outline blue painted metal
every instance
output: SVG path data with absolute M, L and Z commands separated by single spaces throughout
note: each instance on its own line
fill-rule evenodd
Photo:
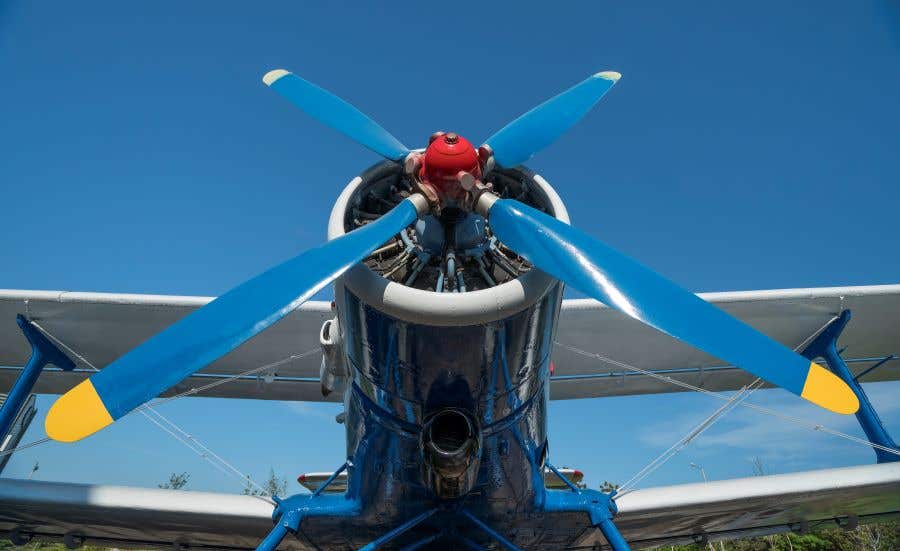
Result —
M 44 367 L 48 364 L 52 364 L 66 371 L 74 370 L 75 364 L 52 343 L 22 315 L 17 315 L 16 321 L 32 349 L 30 358 L 10 390 L 4 403 L 0 408 L 0 441 L 5 439 L 20 410 L 30 394 L 33 387 Z
M 282 500 L 273 495 L 276 505 L 272 514 L 275 525 L 257 550 L 274 551 L 287 533 L 298 534 L 302 522 L 309 518 L 327 518 L 333 520 L 338 519 L 355 518 L 360 514 L 361 509 L 359 501 L 345 494 L 298 494 Z M 333 534 L 328 541 L 332 541 L 336 539 Z
M 433 534 L 425 537 L 413 543 L 403 547 L 400 551 L 413 551 L 424 547 L 435 541 L 445 535 L 441 532 L 437 532 Z
M 238 346 L 282 318 L 417 218 L 417 209 L 410 200 L 406 199 L 380 219 L 316 248 L 308 250 L 237 287 L 184 318 L 121 357 L 91 378 L 94 387 L 113 419 L 117 419 Z
M 346 462 L 337 470 L 317 488 L 313 495 L 316 496 L 320 495 L 342 472 L 348 468 L 350 462 Z
M 468 519 L 504 547 L 510 551 L 520 551 L 520 548 L 515 545 L 467 510 L 464 509 L 460 511 L 462 515 Z
M 347 490 L 342 495 L 295 496 L 278 504 L 275 519 L 291 509 L 303 513 L 303 531 L 297 536 L 323 549 L 357 548 L 389 541 L 396 547 L 422 548 L 422 541 L 453 544 L 478 549 L 488 545 L 488 535 L 506 548 L 560 549 L 573 544 L 586 526 L 596 526 L 616 542 L 611 520 L 614 507 L 606 494 L 574 488 L 562 492 L 545 489 L 542 479 L 548 440 L 546 423 L 549 394 L 549 362 L 553 344 L 552 337 L 562 295 L 562 284 L 556 284 L 530 308 L 496 321 L 475 326 L 439 327 L 399 320 L 371 306 L 340 285 L 335 300 L 342 330 L 345 357 L 351 379 L 344 396 L 348 451 Z M 458 499 L 439 499 L 426 483 L 421 438 L 425 418 L 448 407 L 465 410 L 477 423 L 482 442 L 475 492 Z M 328 506 L 317 500 L 331 498 Z
M 605 518 L 597 525 L 605 536 L 613 551 L 630 551 L 630 547 L 615 525 L 611 517 L 609 518 Z
M 393 160 L 401 160 L 409 153 L 409 149 L 386 130 L 355 107 L 330 92 L 291 73 L 287 73 L 270 84 L 271 87 L 315 119 L 336 130 L 384 157 Z
M 258 546 L 256 551 L 275 551 L 289 531 L 287 522 L 278 522 L 263 541 Z
M 537 544 L 561 549 L 585 527 L 584 515 L 565 515 L 537 531 L 527 515 L 541 512 L 543 455 L 546 449 L 546 415 L 552 334 L 561 299 L 561 285 L 556 285 L 531 308 L 484 326 L 437 327 L 398 320 L 372 307 L 347 290 L 339 287 L 335 302 L 344 336 L 344 350 L 352 378 L 345 395 L 345 423 L 348 441 L 348 488 L 343 497 L 358 504 L 359 512 L 354 518 L 321 516 L 304 520 L 302 537 L 325 549 L 358 548 L 406 520 L 436 508 L 441 510 L 391 543 L 402 548 L 443 532 L 449 540 L 460 533 L 479 539 L 482 530 L 468 521 L 455 525 L 463 501 L 467 510 L 490 525 L 509 527 L 517 533 L 512 543 L 521 547 Z M 425 417 L 446 407 L 463 408 L 476 420 L 482 436 L 482 450 L 477 476 L 478 499 L 440 500 L 425 484 L 420 436 Z M 315 504 L 302 495 L 296 506 L 307 507 Z
M 615 492 L 609 494 L 590 489 L 584 489 L 578 492 L 573 492 L 558 490 L 546 490 L 544 505 L 545 511 L 579 511 L 588 514 L 591 525 L 600 529 L 614 551 L 629 551 L 630 548 L 615 525 L 613 519 L 618 510 L 614 500 Z
M 467 537 L 461 534 L 454 534 L 453 539 L 461 543 L 471 550 L 476 551 L 484 551 L 485 548 L 473 541 Z
M 373 551 L 377 549 L 381 546 L 395 539 L 402 534 L 408 531 L 436 513 L 438 509 L 431 509 L 420 514 L 386 533 L 380 537 L 359 549 L 359 551 Z
M 491 226 L 495 234 L 509 247 L 525 257 L 537 267 L 594 298 L 642 322 L 746 370 L 772 383 L 798 395 L 802 393 L 810 365 L 809 361 L 686 290 L 598 240 L 554 218 L 515 200 L 501 199 L 495 202 L 489 212 Z
M 897 445 L 889 435 L 876 411 L 858 380 L 852 373 L 837 348 L 837 341 L 852 315 L 850 310 L 845 310 L 814 338 L 801 353 L 811 360 L 821 357 L 825 360 L 829 368 L 849 386 L 857 396 L 860 403 L 860 407 L 856 414 L 857 419 L 870 442 L 893 449 L 898 449 Z M 900 456 L 885 451 L 877 448 L 873 448 L 878 463 L 900 461 Z M 873 368 L 886 362 L 890 358 L 886 358 Z M 862 374 L 868 373 L 871 369 Z
M 495 160 L 500 166 L 509 168 L 517 166 L 527 161 L 537 152 L 553 142 L 580 120 L 603 96 L 617 81 L 618 75 L 614 73 L 598 73 L 532 109 L 507 125 L 486 140 L 486 144 L 493 150 Z
M 575 493 L 580 493 L 580 489 L 574 484 L 554 466 L 547 461 L 546 466 L 562 481 Z

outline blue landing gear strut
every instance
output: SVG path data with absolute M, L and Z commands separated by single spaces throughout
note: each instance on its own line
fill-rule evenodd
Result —
M 547 490 L 545 494 L 544 510 L 563 512 L 580 511 L 588 513 L 592 526 L 599 528 L 610 545 L 613 551 L 630 551 L 630 547 L 615 525 L 613 519 L 618 510 L 613 499 L 615 492 L 609 494 L 590 489 L 579 489 L 552 465 L 547 463 L 548 467 L 569 487 L 571 491 L 557 490 Z
M 17 315 L 17 322 L 21 330 L 31 346 L 32 350 L 30 358 L 15 382 L 4 403 L 0 408 L 0 441 L 6 438 L 18 413 L 30 394 L 33 387 L 44 367 L 50 363 L 66 371 L 74 370 L 75 364 L 41 333 L 22 315 Z
M 276 496 L 271 496 L 276 504 L 273 514 L 275 525 L 268 535 L 257 547 L 257 551 L 275 551 L 281 542 L 288 533 L 296 534 L 304 518 L 310 516 L 351 516 L 359 513 L 359 505 L 356 500 L 340 495 L 322 495 L 323 491 L 346 469 L 351 465 L 348 460 L 311 494 L 305 495 L 295 495 L 286 499 L 281 499 Z
M 296 495 L 283 500 L 274 496 L 276 506 L 272 516 L 276 523 L 268 536 L 257 546 L 257 551 L 275 551 L 285 536 L 289 533 L 296 534 L 303 520 L 308 517 L 323 516 L 335 517 L 339 516 L 350 517 L 360 514 L 360 506 L 358 501 L 343 494 L 325 494 L 321 493 L 350 465 L 349 460 L 333 474 L 312 494 L 304 495 Z M 362 547 L 359 551 L 373 551 L 410 530 L 439 511 L 435 508 L 422 513 L 394 528 L 375 540 Z M 407 549 L 414 549 L 435 540 L 441 534 L 436 534 L 414 544 Z
M 361 508 L 358 501 L 343 494 L 322 494 L 323 490 L 336 479 L 338 475 L 351 465 L 347 461 L 312 494 L 296 495 L 286 499 L 281 499 L 273 496 L 276 506 L 273 515 L 275 526 L 257 548 L 257 551 L 275 551 L 287 534 L 297 534 L 304 518 L 320 516 L 339 517 L 351 517 L 359 514 Z M 583 512 L 588 514 L 592 526 L 599 528 L 614 551 L 631 551 L 612 519 L 618 510 L 613 499 L 615 492 L 608 494 L 594 490 L 578 488 L 553 466 L 548 463 L 549 467 L 572 491 L 554 490 L 545 490 L 542 510 L 550 512 Z M 518 547 L 466 509 L 444 505 L 422 512 L 362 547 L 358 551 L 374 551 L 419 525 L 440 511 L 452 512 L 467 519 L 508 551 L 521 551 Z M 480 545 L 460 534 L 451 534 L 441 530 L 404 547 L 404 551 L 419 549 L 442 537 L 451 537 L 473 550 L 484 549 Z
M 830 370 L 842 379 L 855 393 L 859 399 L 860 407 L 856 414 L 858 421 L 870 442 L 889 448 L 897 449 L 897 446 L 888 433 L 858 380 L 860 377 L 854 377 L 840 353 L 837 347 L 837 341 L 845 327 L 851 318 L 851 310 L 845 310 L 834 320 L 802 351 L 802 355 L 812 360 L 820 357 L 824 358 Z M 878 463 L 900 461 L 900 456 L 885 451 L 874 447 Z M 883 364 L 887 360 L 883 360 L 860 375 L 866 374 Z

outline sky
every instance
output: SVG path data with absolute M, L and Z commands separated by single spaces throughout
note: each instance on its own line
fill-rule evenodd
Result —
M 198 295 L 215 295 L 325 239 L 325 223 L 336 195 L 355 174 L 379 160 L 376 155 L 313 120 L 261 84 L 268 70 L 283 67 L 335 92 L 365 111 L 413 148 L 437 130 L 453 130 L 477 142 L 533 106 L 599 70 L 618 70 L 624 77 L 584 121 L 528 163 L 558 189 L 575 225 L 695 291 L 712 291 L 900 283 L 896 212 L 900 199 L 900 10 L 895 2 L 616 3 L 612 2 L 383 3 L 91 2 L 0 2 L 0 205 L 0 288 Z M 300 472 L 333 470 L 344 461 L 344 432 L 334 421 L 338 405 L 187 398 L 161 405 L 158 410 L 241 472 L 263 480 L 271 469 L 291 480 Z M 588 484 L 626 480 L 721 404 L 705 395 L 676 394 L 553 402 L 549 408 L 552 461 L 584 469 Z M 191 490 L 241 491 L 240 477 L 224 474 L 137 414 L 78 444 L 47 443 L 14 455 L 3 476 L 26 478 L 37 460 L 36 479 L 155 486 L 173 472 L 189 472 Z M 696 463 L 713 479 L 749 476 L 755 456 L 773 473 L 870 463 L 875 456 L 863 446 L 738 408 L 640 484 L 647 486 L 697 481 Z M 815 409 L 780 389 L 754 393 L 749 401 L 859 436 L 855 420 Z M 900 384 L 866 384 L 887 428 L 900 438 Z M 43 417 L 54 397 L 39 396 L 39 413 L 23 443 L 43 438 Z

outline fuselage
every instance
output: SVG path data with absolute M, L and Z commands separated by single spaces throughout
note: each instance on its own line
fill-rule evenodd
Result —
M 495 287 L 469 292 L 438 293 L 391 283 L 361 264 L 335 283 L 335 312 L 341 341 L 348 468 L 347 496 L 361 505 L 345 544 L 359 546 L 426 510 L 439 509 L 433 518 L 410 532 L 410 542 L 437 529 L 449 530 L 475 541 L 485 541 L 484 532 L 471 523 L 460 522 L 459 510 L 466 510 L 521 547 L 557 549 L 569 543 L 584 521 L 583 515 L 568 513 L 547 514 L 543 505 L 549 491 L 544 488 L 543 472 L 548 453 L 547 418 L 551 351 L 562 294 L 562 284 L 535 270 Z M 390 175 L 391 166 L 381 164 L 350 183 L 332 213 L 329 238 L 349 230 L 347 212 L 364 190 Z M 524 170 L 517 174 L 529 180 L 535 202 L 567 222 L 565 210 L 555 193 L 540 177 Z M 312 542 L 333 541 L 332 522 L 304 524 Z

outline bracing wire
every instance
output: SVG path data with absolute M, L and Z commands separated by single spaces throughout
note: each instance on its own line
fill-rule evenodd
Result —
M 619 496 L 623 493 L 654 472 L 686 447 L 700 435 L 713 425 L 716 421 L 734 408 L 763 383 L 758 377 L 753 383 L 745 386 L 718 409 L 696 426 L 689 432 L 618 488 Z
M 753 382 L 743 388 L 729 399 L 726 403 L 689 432 L 686 436 L 679 440 L 652 461 L 619 488 L 620 494 L 651 474 L 686 447 L 696 438 L 737 405 L 745 400 L 756 390 L 762 386 L 763 380 L 757 377 Z M 810 342 L 838 317 L 835 316 L 810 335 L 794 348 L 795 352 L 800 350 Z
M 302 353 L 289 356 L 280 360 L 238 373 L 199 387 L 195 387 L 170 397 L 160 399 L 152 403 L 143 404 L 129 413 L 139 412 L 151 422 L 196 453 L 223 473 L 239 477 L 242 484 L 249 484 L 267 496 L 269 492 L 248 475 L 242 472 L 199 440 L 153 408 L 153 406 L 187 396 L 191 396 L 234 380 L 279 366 L 294 360 L 308 356 L 318 351 L 317 348 Z M 36 322 L 30 322 L 50 339 L 96 372 L 101 371 L 84 357 Z M 1 457 L 48 442 L 51 438 L 43 438 L 0 453 Z
M 730 401 L 731 397 L 715 392 L 651 371 L 647 370 L 594 353 L 555 341 L 555 344 L 582 356 L 591 358 L 654 378 L 658 380 L 707 395 L 723 401 Z M 741 406 L 814 430 L 838 437 L 869 447 L 881 450 L 895 455 L 900 456 L 900 450 L 880 445 L 862 438 L 856 437 L 828 427 L 801 419 L 761 406 L 747 402 L 740 402 Z
M 46 437 L 24 444 L 22 444 L 14 448 L 0 452 L 0 457 L 3 457 L 19 451 L 34 447 L 51 441 L 50 437 Z

